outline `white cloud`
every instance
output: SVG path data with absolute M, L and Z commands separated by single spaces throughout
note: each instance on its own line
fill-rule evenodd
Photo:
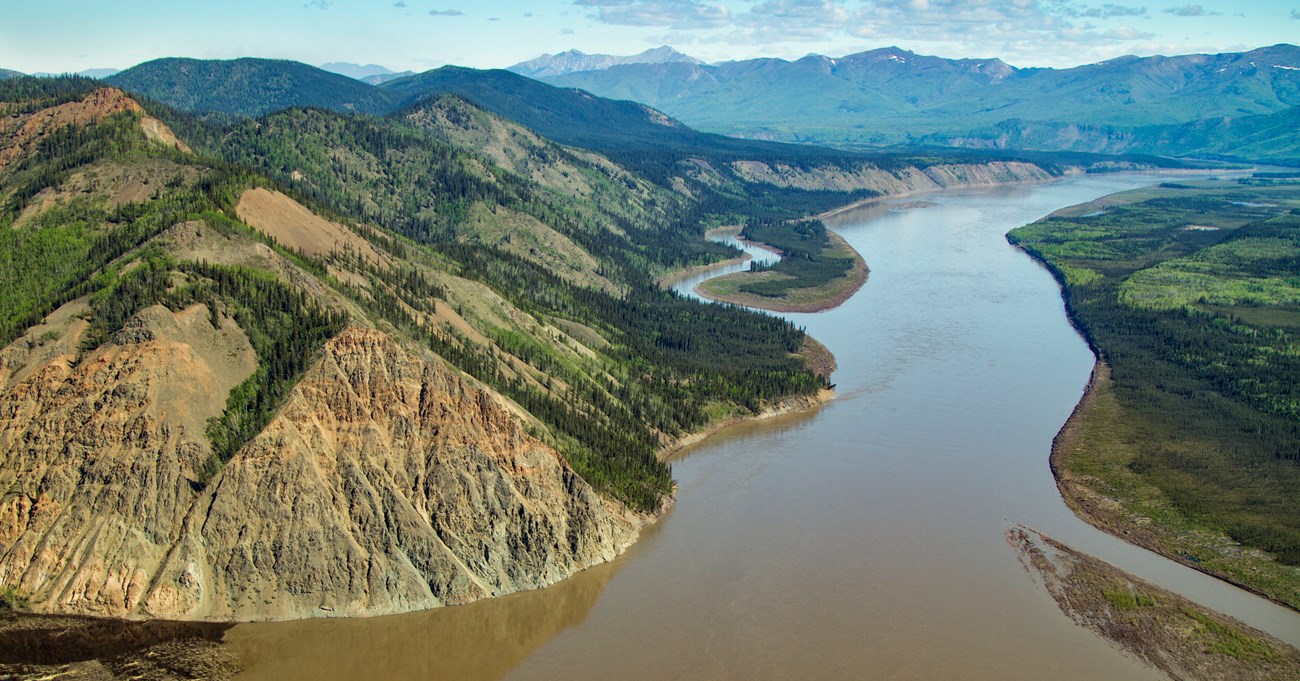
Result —
M 1158 26 L 1128 24 L 1129 20 L 1150 20 L 1153 10 L 1129 0 L 847 0 L 571 0 L 595 22 L 618 25 L 663 27 L 669 31 L 646 37 L 652 44 L 701 45 L 704 53 L 728 54 L 733 50 L 707 49 L 711 46 L 747 47 L 762 53 L 800 54 L 804 44 L 822 52 L 832 45 L 852 45 L 852 51 L 897 44 L 922 53 L 956 57 L 998 56 L 1022 65 L 1075 65 L 1139 51 L 1139 45 L 1156 45 Z M 1201 16 L 1212 13 L 1197 4 L 1168 10 L 1172 13 L 1199 12 Z M 1160 48 L 1169 53 L 1187 52 L 1192 46 L 1172 47 L 1162 43 Z
M 1164 9 L 1164 13 L 1176 16 L 1185 17 L 1216 16 L 1222 14 L 1215 11 L 1207 10 L 1202 6 L 1198 4 L 1190 4 L 1181 7 Z
M 660 26 L 678 29 L 718 28 L 728 25 L 733 19 L 730 11 L 725 5 L 713 5 L 695 0 L 575 0 L 574 5 L 592 8 L 592 18 L 607 24 L 635 26 Z
M 464 16 L 464 12 L 456 9 L 448 9 L 446 10 L 429 10 L 428 14 L 432 16 L 450 16 L 448 17 Z

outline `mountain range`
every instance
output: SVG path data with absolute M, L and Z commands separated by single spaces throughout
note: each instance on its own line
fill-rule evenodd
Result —
M 997 59 L 949 59 L 886 48 L 835 58 L 813 55 L 796 60 L 762 59 L 707 64 L 664 46 L 631 56 L 587 55 L 573 50 L 490 71 L 445 67 L 418 74 L 392 72 L 382 66 L 328 63 L 337 73 L 295 62 L 247 58 L 223 61 L 160 58 L 105 78 L 107 82 L 185 111 L 257 116 L 295 105 L 383 115 L 409 105 L 430 94 L 454 92 L 501 115 L 513 116 L 564 143 L 574 143 L 563 116 L 587 107 L 585 134 L 610 138 L 626 148 L 634 139 L 677 148 L 686 136 L 718 146 L 743 145 L 736 138 L 858 149 L 935 147 L 1008 152 L 1055 151 L 1194 157 L 1287 164 L 1297 162 L 1297 138 L 1287 127 L 1300 103 L 1300 47 L 1279 45 L 1238 53 L 1160 57 L 1126 57 L 1068 69 L 1017 68 Z M 561 98 L 567 103 L 545 114 Z M 537 80 L 557 87 L 538 89 Z
M 385 67 L 375 64 L 362 65 L 346 62 L 331 62 L 319 66 L 323 70 L 343 75 L 371 84 L 376 85 L 389 80 L 414 75 L 412 71 L 395 72 Z
M 696 63 L 632 64 L 538 77 L 558 86 L 579 88 L 603 96 L 642 102 L 699 129 L 744 137 L 848 146 L 913 144 L 1113 152 L 1211 154 L 1234 147 L 1235 127 L 1257 132 L 1271 127 L 1267 119 L 1251 120 L 1253 116 L 1270 116 L 1300 105 L 1300 48 L 1283 44 L 1240 53 L 1120 58 L 1068 69 L 1016 68 L 995 59 L 944 59 L 890 47 L 836 58 L 812 55 L 797 60 L 757 59 L 708 65 Z M 1189 125 L 1211 136 L 1199 139 L 1178 129 Z M 1256 148 L 1272 161 L 1287 158 L 1279 152 Z M 1285 139 L 1282 149 L 1295 147 Z
M 601 70 L 620 65 L 635 64 L 656 64 L 675 63 L 702 64 L 703 62 L 666 46 L 660 46 L 629 56 L 619 56 L 600 54 L 587 54 L 577 50 L 570 50 L 555 54 L 549 54 L 508 67 L 507 70 L 526 76 L 536 78 L 544 78 L 577 72 Z

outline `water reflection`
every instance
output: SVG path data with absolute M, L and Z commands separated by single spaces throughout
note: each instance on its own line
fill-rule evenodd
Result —
M 583 623 L 619 565 L 618 561 L 589 569 L 548 589 L 525 592 L 465 605 L 399 615 L 359 619 L 324 619 L 238 625 L 226 634 L 226 643 L 242 658 L 248 670 L 240 679 L 288 679 L 349 680 L 373 678 L 479 681 L 498 680 L 561 630 Z

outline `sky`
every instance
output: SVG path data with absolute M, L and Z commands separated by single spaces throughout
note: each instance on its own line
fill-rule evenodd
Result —
M 1069 67 L 1126 55 L 1238 52 L 1283 42 L 1300 43 L 1300 0 L 1201 0 L 1197 3 L 1120 0 L 518 0 L 232 0 L 193 2 L 182 0 L 0 0 L 0 67 L 26 72 L 73 72 L 91 68 L 124 68 L 152 59 L 171 56 L 218 59 L 248 56 L 291 59 L 315 65 L 330 62 L 376 63 L 397 71 L 422 71 L 448 64 L 497 69 L 547 53 L 576 49 L 586 52 L 624 55 L 665 44 L 708 62 L 764 57 L 797 58 L 813 52 L 835 57 L 890 45 L 947 58 L 1000 58 L 1015 66 Z

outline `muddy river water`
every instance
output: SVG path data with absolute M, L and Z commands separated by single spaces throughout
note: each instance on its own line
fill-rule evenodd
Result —
M 839 215 L 830 224 L 867 259 L 872 271 L 867 285 L 837 310 L 788 316 L 825 344 L 838 358 L 837 398 L 816 411 L 734 426 L 675 456 L 672 468 L 680 486 L 676 507 L 619 560 L 581 573 L 551 588 L 458 607 L 389 617 L 239 625 L 226 638 L 246 662 L 245 679 L 1156 679 L 1162 677 L 1063 616 L 1046 592 L 1027 575 L 1003 537 L 1008 526 L 1024 524 L 1299 645 L 1299 615 L 1101 533 L 1075 518 L 1059 497 L 1047 465 L 1051 440 L 1078 401 L 1093 359 L 1065 318 L 1057 287 L 1048 273 L 1004 241 L 1004 233 L 1059 208 L 1161 180 L 1156 176 L 1075 177 L 1053 184 L 939 193 L 877 204 Z M 676 285 L 689 291 L 699 278 Z

